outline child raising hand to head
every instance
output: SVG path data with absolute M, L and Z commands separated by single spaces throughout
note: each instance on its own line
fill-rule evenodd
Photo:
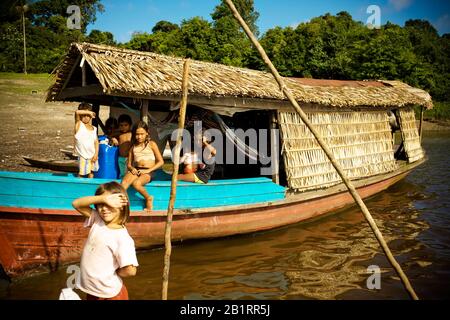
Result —
M 74 154 L 78 156 L 79 168 L 79 176 L 82 177 L 86 176 L 89 178 L 93 178 L 93 172 L 99 170 L 98 159 L 99 145 L 97 135 L 97 128 L 92 125 L 91 120 L 97 115 L 92 110 L 92 106 L 87 103 L 81 103 L 75 113 L 75 127 L 74 131 L 75 145 Z
M 91 227 L 89 235 L 83 250 L 80 266 L 81 270 L 79 289 L 87 293 L 87 300 L 128 300 L 128 293 L 121 277 L 135 276 L 138 264 L 133 240 L 124 225 L 128 219 L 130 210 L 128 196 L 123 187 L 118 182 L 111 182 L 99 186 L 94 195 L 75 199 L 72 204 L 74 208 L 86 218 L 85 227 Z M 93 204 L 95 209 L 91 208 Z

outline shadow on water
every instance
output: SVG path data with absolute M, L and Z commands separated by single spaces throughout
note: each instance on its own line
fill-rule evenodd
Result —
M 354 207 L 312 222 L 303 223 L 275 230 L 234 237 L 182 243 L 173 247 L 172 253 L 169 288 L 169 299 L 410 299 L 399 279 L 389 264 L 371 230 L 360 211 Z M 443 139 L 442 134 L 435 137 L 425 137 L 424 144 L 430 160 L 404 180 L 367 201 L 367 205 L 397 260 L 401 265 L 419 296 L 424 299 L 449 299 L 447 286 L 450 280 L 450 208 L 449 173 L 447 161 L 450 157 L 450 135 Z M 158 249 L 138 254 L 140 266 L 136 277 L 125 280 L 132 299 L 160 299 L 164 250 Z M 38 276 L 13 283 L 0 292 L 0 299 L 56 299 L 69 275 L 61 269 L 51 274 Z M 372 265 L 380 266 L 381 274 L 381 290 L 369 290 L 365 282 L 371 274 L 366 269 Z

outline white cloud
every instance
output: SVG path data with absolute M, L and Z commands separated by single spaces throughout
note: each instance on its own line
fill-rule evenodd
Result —
M 445 14 L 441 16 L 433 23 L 433 24 L 436 29 L 437 29 L 439 33 L 443 34 L 444 33 L 450 33 L 450 16 L 449 14 Z
M 310 22 L 310 19 L 304 19 L 304 20 L 299 22 L 297 21 L 290 24 L 289 27 L 294 28 L 292 29 L 296 29 L 301 23 L 306 23 Z
M 288 26 L 294 29 L 296 29 L 298 25 L 300 25 L 301 22 L 294 22 L 292 23 Z
M 400 11 L 410 6 L 412 2 L 412 0 L 389 0 L 389 4 L 393 6 L 396 9 L 394 10 Z

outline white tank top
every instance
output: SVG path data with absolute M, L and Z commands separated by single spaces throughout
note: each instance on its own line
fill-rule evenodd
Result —
M 93 127 L 94 130 L 91 131 L 87 129 L 84 123 L 80 121 L 80 126 L 75 136 L 75 154 L 85 159 L 90 159 L 94 156 L 95 152 L 95 142 L 97 139 L 97 128 Z

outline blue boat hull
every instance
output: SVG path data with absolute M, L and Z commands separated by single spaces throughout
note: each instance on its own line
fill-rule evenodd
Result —
M 8 172 L 2 171 L 0 175 L 0 206 L 6 207 L 72 210 L 71 202 L 76 198 L 89 195 L 93 195 L 100 184 L 111 181 L 111 179 L 93 179 L 79 178 L 70 173 L 46 173 Z M 178 181 L 175 208 L 184 210 L 250 204 L 280 200 L 285 197 L 285 188 L 275 184 L 268 178 L 261 177 L 257 178 L 223 180 L 215 180 L 205 185 Z M 170 194 L 171 177 L 160 170 L 156 175 L 153 181 L 146 185 L 146 189 L 154 198 L 154 211 L 167 210 Z M 130 186 L 128 192 L 132 211 L 142 211 L 144 207 L 143 197 Z

